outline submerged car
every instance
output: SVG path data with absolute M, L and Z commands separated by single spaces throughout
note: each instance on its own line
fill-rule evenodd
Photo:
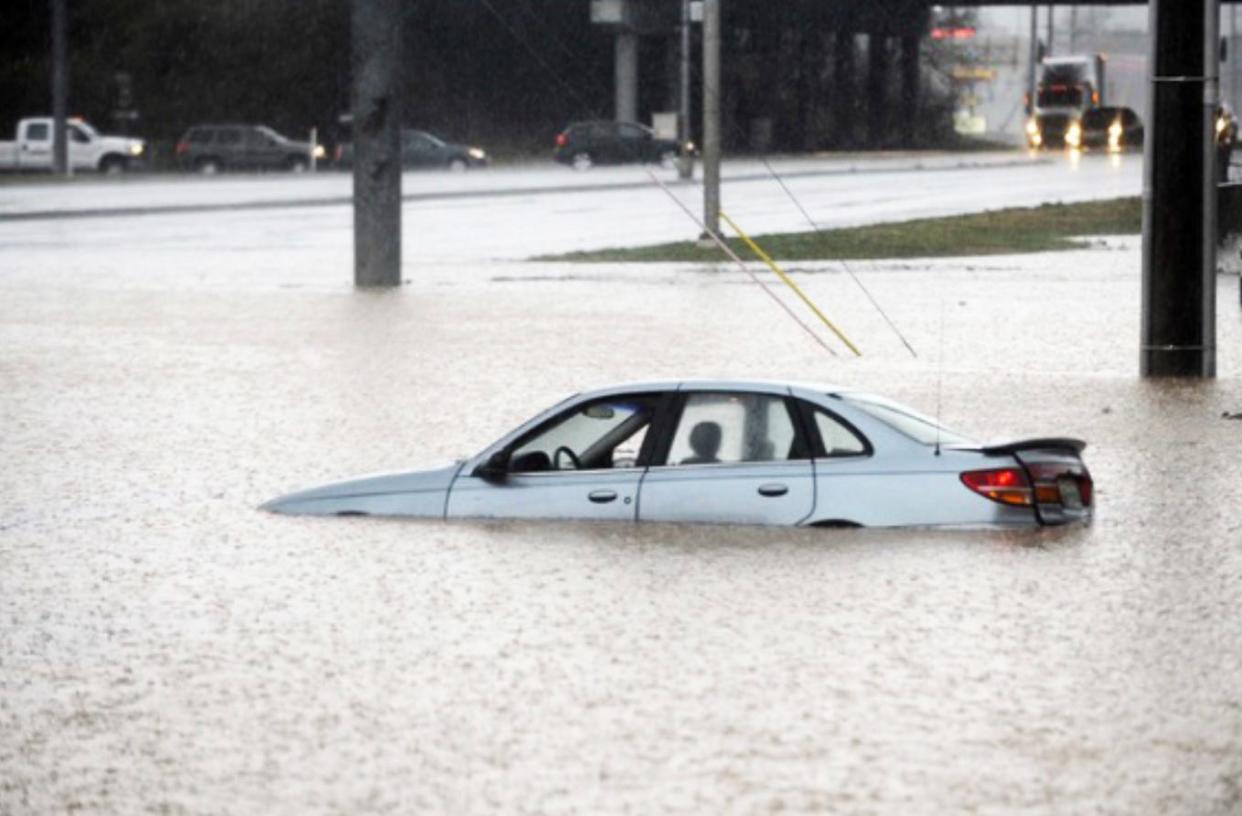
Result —
M 608 520 L 814 526 L 1037 526 L 1091 520 L 1093 481 L 1081 458 L 1084 442 L 1063 437 L 985 446 L 946 429 L 929 417 L 879 396 L 828 386 L 747 381 L 681 381 L 619 386 L 576 394 L 538 415 L 470 458 L 435 468 L 355 479 L 292 493 L 267 502 L 261 509 L 284 514 Z

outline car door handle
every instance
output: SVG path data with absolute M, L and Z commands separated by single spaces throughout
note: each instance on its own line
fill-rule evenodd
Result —
M 591 502 L 601 504 L 612 502 L 617 498 L 617 492 L 610 490 L 598 490 L 590 492 L 588 497 Z
M 759 486 L 758 491 L 759 494 L 766 497 L 778 497 L 788 493 L 788 486 L 780 483 L 770 483 Z

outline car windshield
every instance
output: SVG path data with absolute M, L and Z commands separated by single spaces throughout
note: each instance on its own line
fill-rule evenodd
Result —
M 287 141 L 284 137 L 269 127 L 265 126 L 258 126 L 255 130 L 275 141 Z
M 839 397 L 848 404 L 861 410 L 899 432 L 924 445 L 945 444 L 975 444 L 975 440 L 945 428 L 935 420 L 906 406 L 877 396 L 860 394 L 844 394 Z
M 99 138 L 98 132 L 90 125 L 84 121 L 80 120 L 73 120 L 71 124 L 91 140 Z
M 444 146 L 445 142 L 432 134 L 422 131 L 408 131 L 406 134 L 406 141 L 410 143 L 416 144 L 421 141 L 427 142 L 436 147 Z

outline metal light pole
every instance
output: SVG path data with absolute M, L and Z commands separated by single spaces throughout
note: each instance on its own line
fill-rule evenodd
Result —
M 1216 187 L 1214 118 L 1218 95 L 1219 52 L 1217 39 L 1219 0 L 1151 0 L 1148 19 L 1152 38 L 1150 59 L 1149 107 L 1153 124 L 1145 143 L 1140 372 L 1145 377 L 1176 376 L 1215 377 L 1215 233 Z
M 352 100 L 355 272 L 355 285 L 359 287 L 396 286 L 401 283 L 401 201 L 400 112 L 398 86 L 400 60 L 401 0 L 352 0 Z
M 51 0 L 52 24 L 52 69 L 53 145 L 53 172 L 59 175 L 69 175 L 67 128 L 68 67 L 67 48 L 68 18 L 67 0 Z
M 693 177 L 693 157 L 685 147 L 691 140 L 691 37 L 690 0 L 682 0 L 680 40 L 680 56 L 678 138 L 682 146 L 678 162 L 678 174 L 681 179 L 687 180 Z
M 1028 55 L 1027 98 L 1027 112 L 1028 116 L 1032 115 L 1037 101 L 1036 96 L 1036 84 L 1038 53 L 1038 35 L 1037 28 L 1038 6 L 1032 5 L 1030 9 Z
M 721 15 L 720 0 L 703 0 L 703 104 L 704 108 L 702 128 L 703 136 L 704 224 L 707 234 L 705 238 L 719 234 L 721 142 Z

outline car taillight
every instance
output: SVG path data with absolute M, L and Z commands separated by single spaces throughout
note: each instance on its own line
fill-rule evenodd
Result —
M 185 153 L 189 150 L 189 146 L 188 142 L 184 141 L 179 141 L 175 147 L 175 154 L 180 155 Z
M 334 150 L 334 160 L 340 162 L 343 154 L 343 145 L 337 145 Z
M 567 142 L 567 138 L 566 134 L 562 132 L 556 136 L 555 143 L 557 147 L 564 147 Z
M 1015 467 L 963 472 L 960 476 L 961 481 L 972 490 L 988 499 L 1004 504 L 1022 506 L 1030 506 L 1032 502 L 1032 492 L 1026 476 L 1022 469 Z

